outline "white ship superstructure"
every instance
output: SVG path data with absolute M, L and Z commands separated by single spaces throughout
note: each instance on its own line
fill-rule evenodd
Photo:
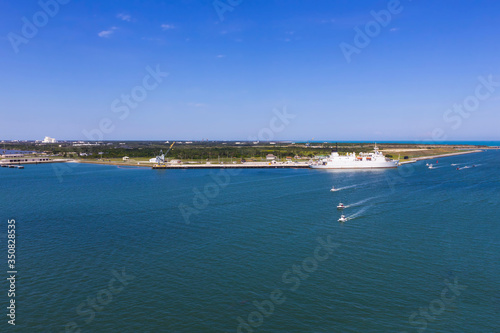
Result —
M 370 153 L 361 153 L 357 156 L 355 152 L 344 155 L 340 155 L 337 151 L 332 152 L 330 156 L 321 160 L 315 164 L 313 164 L 309 167 L 320 169 L 364 169 L 387 168 L 396 168 L 399 164 L 398 160 L 393 160 L 385 157 L 382 152 L 381 153 L 376 145 L 375 146 L 374 151 Z

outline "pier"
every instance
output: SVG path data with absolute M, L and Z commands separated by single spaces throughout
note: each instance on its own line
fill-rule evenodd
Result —
M 177 164 L 172 164 L 156 165 L 151 168 L 155 169 L 286 169 L 302 169 L 309 168 L 309 163 L 268 163 L 248 162 L 241 164 Z
M 24 169 L 24 166 L 20 165 L 6 164 L 2 164 L 1 167 L 11 168 Z

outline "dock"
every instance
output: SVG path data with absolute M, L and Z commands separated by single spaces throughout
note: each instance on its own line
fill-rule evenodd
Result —
M 309 168 L 309 163 L 270 163 L 248 162 L 250 163 L 236 164 L 172 164 L 154 165 L 151 169 L 305 169 Z
M 11 168 L 24 169 L 24 166 L 22 165 L 5 164 L 4 164 L 2 164 L 1 167 Z

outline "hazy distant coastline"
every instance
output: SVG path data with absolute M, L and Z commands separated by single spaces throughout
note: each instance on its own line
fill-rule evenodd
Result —
M 277 168 L 287 163 L 287 167 L 305 167 L 310 163 L 330 154 L 332 150 L 338 150 L 340 154 L 351 153 L 369 152 L 374 148 L 374 144 L 369 142 L 304 142 L 282 141 L 271 142 L 245 141 L 112 141 L 95 142 L 75 141 L 59 141 L 54 143 L 28 142 L 3 142 L 3 150 L 7 153 L 2 155 L 5 162 L 11 152 L 19 155 L 40 156 L 49 157 L 51 162 L 59 162 L 70 161 L 97 164 L 140 166 L 151 167 L 156 163 L 156 157 L 164 153 L 166 162 L 174 168 L 191 167 L 205 167 L 212 168 L 218 165 L 231 166 L 235 167 L 244 163 L 249 167 L 265 166 L 272 162 Z M 386 157 L 399 160 L 403 164 L 425 159 L 429 159 L 478 152 L 484 149 L 496 149 L 500 142 L 485 141 L 478 144 L 462 143 L 432 144 L 393 142 L 381 142 L 377 144 Z

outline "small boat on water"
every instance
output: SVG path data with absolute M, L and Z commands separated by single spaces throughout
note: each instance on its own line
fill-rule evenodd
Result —
M 337 209 L 341 210 L 345 208 L 344 204 L 343 203 L 339 203 L 337 207 Z
M 433 164 L 431 164 L 429 165 L 428 166 L 429 169 L 434 169 Z
M 340 219 L 337 221 L 342 222 L 346 222 L 347 221 L 347 217 L 346 219 L 345 215 L 341 215 Z
M 338 191 L 339 190 L 334 188 L 336 187 L 332 186 L 333 187 L 329 190 L 332 192 Z

